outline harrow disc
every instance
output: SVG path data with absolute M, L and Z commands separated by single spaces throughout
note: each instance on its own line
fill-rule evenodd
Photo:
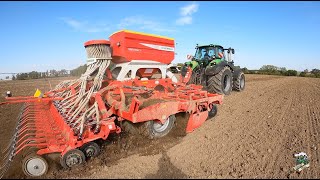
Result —
M 85 156 L 83 152 L 81 150 L 77 149 L 72 149 L 74 150 L 69 150 L 68 152 L 64 154 L 60 160 L 60 163 L 63 168 L 70 168 L 77 165 L 81 164 L 85 162 Z
M 25 175 L 35 177 L 41 176 L 47 173 L 48 169 L 48 164 L 46 160 L 42 157 L 38 155 L 34 154 L 31 154 L 24 158 L 22 166 L 23 171 Z

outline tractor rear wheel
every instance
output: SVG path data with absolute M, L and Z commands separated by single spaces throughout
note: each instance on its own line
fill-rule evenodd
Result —
M 232 87 L 232 74 L 230 68 L 227 66 L 225 66 L 218 74 L 211 76 L 209 76 L 208 81 L 208 91 L 212 93 L 216 93 L 221 94 L 228 95 L 231 93 Z
M 234 77 L 233 84 L 233 90 L 238 91 L 243 91 L 245 87 L 245 77 L 243 72 L 240 72 L 240 73 L 235 76 L 237 77 Z

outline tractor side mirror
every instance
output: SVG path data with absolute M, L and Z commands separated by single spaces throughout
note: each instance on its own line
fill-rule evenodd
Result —
M 235 54 L 235 50 L 233 48 L 232 50 L 232 54 Z

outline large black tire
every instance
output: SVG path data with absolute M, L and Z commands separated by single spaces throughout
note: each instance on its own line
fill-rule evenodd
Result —
M 145 136 L 150 139 L 159 138 L 165 136 L 170 132 L 174 125 L 176 119 L 175 115 L 170 115 L 164 124 L 162 126 L 161 122 L 158 122 L 154 120 L 147 121 L 143 123 L 140 130 L 141 134 Z
M 238 91 L 239 91 L 239 92 L 244 90 L 245 88 L 245 77 L 243 72 L 241 70 L 241 72 L 235 75 L 233 81 L 233 90 Z
M 232 87 L 232 74 L 230 68 L 231 67 L 225 66 L 218 74 L 211 76 L 209 76 L 208 81 L 208 91 L 212 93 L 216 93 L 221 94 L 228 95 L 231 93 Z

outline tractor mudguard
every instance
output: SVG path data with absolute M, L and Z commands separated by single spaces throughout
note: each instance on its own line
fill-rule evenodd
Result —
M 200 64 L 196 61 L 190 61 L 189 64 L 190 67 L 191 65 L 192 70 L 198 66 Z
M 205 71 L 205 75 L 214 75 L 219 73 L 225 66 L 229 66 L 231 69 L 232 71 L 232 67 L 230 67 L 230 65 L 225 61 L 220 62 L 219 64 L 212 66 L 210 65 L 206 67 Z
M 192 70 L 198 66 L 199 65 L 197 61 L 188 61 L 187 63 L 186 61 L 184 65 L 181 69 L 181 75 L 184 76 L 185 76 L 185 75 L 187 71 L 187 67 L 189 67 L 189 65 L 192 69 Z
M 239 75 L 242 71 L 243 70 L 236 68 L 238 69 L 234 69 L 233 75 L 236 76 L 234 75 Z

